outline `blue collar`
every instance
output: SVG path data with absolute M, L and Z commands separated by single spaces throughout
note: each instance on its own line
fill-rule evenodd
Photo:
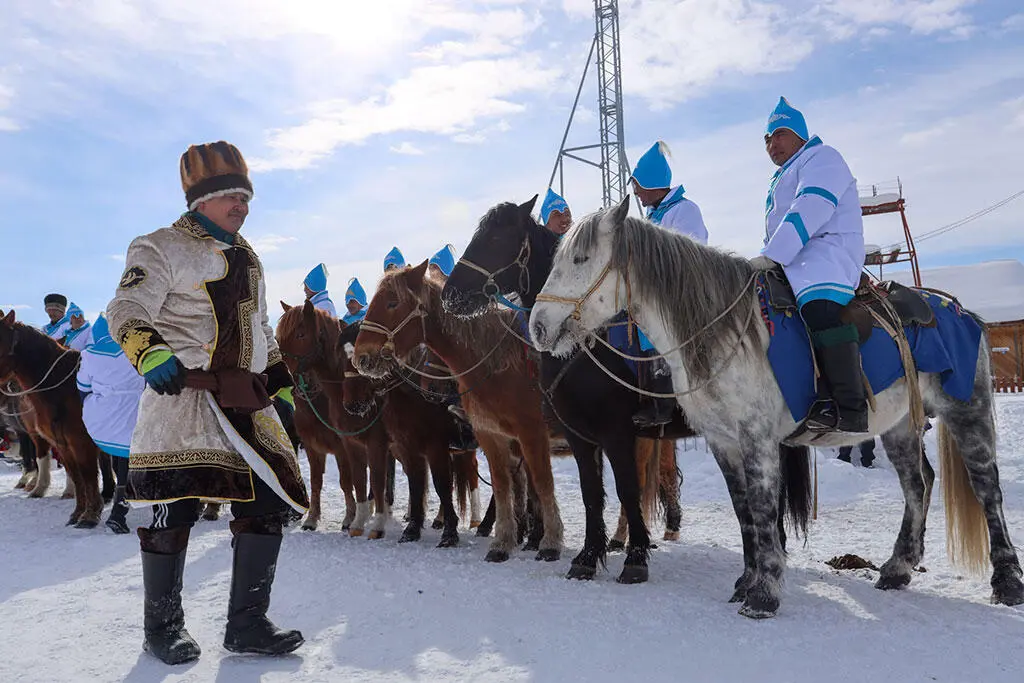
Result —
M 69 320 L 69 314 L 66 313 L 63 317 L 56 322 L 46 324 L 43 329 L 46 334 L 50 336 Z
M 99 355 L 115 357 L 123 354 L 123 351 L 117 343 L 112 338 L 109 334 L 87 346 L 86 351 Z
M 228 232 L 223 229 L 207 217 L 198 211 L 190 211 L 189 214 L 196 222 L 200 224 L 207 233 L 213 238 L 225 244 L 233 246 L 236 240 L 236 235 Z
M 76 330 L 71 328 L 68 329 L 65 335 L 65 343 L 67 344 L 81 334 L 85 332 L 90 328 L 91 324 L 87 322 L 81 327 Z
M 649 207 L 647 213 L 647 219 L 659 225 L 669 209 L 685 200 L 684 194 L 686 190 L 680 185 L 669 192 L 656 207 Z
M 800 148 L 800 150 L 776 171 L 772 178 L 766 202 L 765 216 L 767 217 L 773 206 L 774 193 L 778 182 L 781 177 L 793 164 L 798 158 L 808 150 L 823 144 L 819 137 L 815 135 Z
M 346 312 L 342 319 L 346 325 L 350 325 L 358 321 L 362 321 L 365 317 L 366 313 L 366 309 L 364 308 L 354 314 Z

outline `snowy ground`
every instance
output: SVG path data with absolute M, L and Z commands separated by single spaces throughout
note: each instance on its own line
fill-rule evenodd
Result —
M 326 497 L 320 532 L 288 531 L 279 566 L 270 615 L 282 626 L 301 628 L 308 641 L 293 657 L 274 659 L 232 656 L 220 647 L 229 584 L 231 554 L 226 521 L 197 525 L 190 544 L 184 595 L 188 627 L 205 650 L 197 664 L 168 668 L 141 652 L 141 578 L 137 538 L 63 527 L 72 503 L 56 499 L 65 482 L 58 471 L 49 498 L 31 501 L 13 490 L 17 470 L 0 465 L 0 681 L 359 681 L 520 680 L 543 681 L 879 681 L 1020 682 L 1024 676 L 1024 609 L 989 606 L 987 577 L 964 577 L 950 567 L 944 554 L 942 506 L 935 495 L 923 566 L 909 590 L 886 594 L 873 588 L 874 571 L 837 573 L 822 563 L 850 551 L 880 564 L 888 557 L 901 519 L 902 503 L 897 478 L 882 454 L 873 471 L 835 461 L 831 452 L 818 453 L 820 508 L 807 544 L 791 546 L 783 604 L 777 619 L 757 622 L 742 618 L 726 600 L 741 569 L 740 538 L 722 478 L 708 453 L 692 444 L 678 456 L 685 475 L 683 540 L 660 544 L 651 561 L 651 582 L 635 587 L 614 583 L 623 555 L 616 555 L 594 583 L 569 582 L 562 578 L 583 537 L 583 513 L 572 459 L 558 459 L 554 465 L 568 548 L 560 562 L 542 565 L 524 553 L 499 566 L 483 563 L 487 542 L 464 531 L 462 548 L 435 550 L 438 533 L 428 529 L 421 544 L 397 546 L 398 521 L 382 541 L 349 538 L 340 531 L 341 503 L 334 479 Z M 1024 398 L 999 399 L 1000 460 L 1007 520 L 1016 540 L 1024 539 Z M 143 524 L 148 514 L 136 509 L 129 521 Z

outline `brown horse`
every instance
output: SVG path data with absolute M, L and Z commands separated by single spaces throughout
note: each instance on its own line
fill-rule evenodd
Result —
M 355 489 L 355 514 L 349 527 L 350 536 L 361 536 L 368 526 L 370 539 L 383 538 L 390 513 L 386 496 L 388 464 L 388 435 L 378 412 L 365 417 L 351 415 L 344 408 L 344 367 L 335 351 L 340 333 L 339 321 L 326 312 L 318 310 L 307 300 L 302 307 L 289 307 L 282 302 L 285 311 L 278 323 L 276 333 L 278 344 L 295 380 L 296 426 L 299 431 L 317 435 L 311 442 L 306 442 L 311 472 L 311 517 L 316 505 L 316 516 L 307 519 L 305 527 L 319 519 L 319 494 L 327 451 L 334 452 L 339 464 L 339 476 L 344 492 L 351 481 Z M 375 507 L 372 519 L 367 494 L 367 467 L 369 472 Z M 304 414 L 307 408 L 310 415 L 299 416 L 300 403 Z M 325 431 L 338 439 L 327 438 Z
M 80 357 L 78 352 L 64 347 L 40 332 L 15 320 L 14 311 L 0 318 L 0 382 L 16 381 L 23 388 L 18 394 L 24 399 L 22 403 L 26 408 L 21 416 L 27 431 L 41 436 L 49 445 L 60 451 L 67 475 L 74 483 L 76 505 L 67 523 L 78 528 L 93 528 L 98 524 L 103 507 L 98 481 L 99 450 L 87 432 L 82 419 L 82 403 L 77 390 L 76 377 Z
M 450 444 L 457 435 L 454 418 L 443 405 L 428 401 L 418 388 L 418 381 L 408 371 L 398 370 L 379 380 L 372 380 L 356 372 L 349 357 L 361 325 L 357 323 L 345 329 L 339 339 L 338 353 L 345 368 L 344 396 L 346 409 L 354 415 L 365 416 L 380 411 L 389 439 L 391 453 L 402 464 L 408 480 L 409 492 L 409 520 L 399 542 L 419 541 L 424 522 L 426 503 L 426 480 L 428 467 L 441 506 L 442 534 L 438 547 L 455 547 L 459 544 L 458 519 L 452 500 L 453 477 Z
M 371 301 L 354 349 L 354 362 L 359 371 L 372 377 L 385 377 L 396 359 L 405 364 L 421 342 L 427 344 L 457 376 L 463 404 L 479 443 L 490 464 L 496 507 L 496 534 L 486 557 L 488 561 L 506 561 L 516 543 L 516 521 L 513 507 L 510 460 L 513 442 L 521 449 L 540 507 L 543 529 L 537 559 L 553 561 L 560 557 L 562 542 L 562 524 L 555 495 L 550 458 L 549 435 L 541 408 L 541 394 L 536 382 L 525 373 L 526 349 L 515 337 L 509 336 L 495 315 L 463 320 L 444 312 L 440 299 L 442 283 L 426 277 L 427 262 L 418 266 L 386 274 Z

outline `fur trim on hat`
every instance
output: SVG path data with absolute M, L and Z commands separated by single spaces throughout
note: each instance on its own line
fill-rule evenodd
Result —
M 250 199 L 254 192 L 248 176 L 247 164 L 238 149 L 233 145 L 224 141 L 190 146 L 182 156 L 180 162 L 180 171 L 182 187 L 186 197 L 186 203 L 192 211 L 200 201 L 235 192 L 246 192 Z
M 205 201 L 230 194 L 237 193 L 246 195 L 247 201 L 251 201 L 253 194 L 250 190 L 241 187 L 218 190 L 202 196 L 192 201 L 188 207 L 189 211 L 195 211 L 199 204 Z
M 52 293 L 46 295 L 44 298 L 44 308 L 57 307 L 64 309 L 67 307 L 68 300 L 66 296 L 58 293 Z

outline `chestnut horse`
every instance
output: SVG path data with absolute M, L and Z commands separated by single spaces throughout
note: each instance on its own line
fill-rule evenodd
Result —
M 353 362 L 360 373 L 379 378 L 387 375 L 395 360 L 405 365 L 421 343 L 425 343 L 456 375 L 465 411 L 489 463 L 496 506 L 496 533 L 485 559 L 496 563 L 507 560 L 517 540 L 517 528 L 513 505 L 510 461 L 513 442 L 521 449 L 539 504 L 543 527 L 537 559 L 551 561 L 559 559 L 562 547 L 562 524 L 554 491 L 548 431 L 541 408 L 541 394 L 536 382 L 525 373 L 526 349 L 515 337 L 509 336 L 496 315 L 463 320 L 444 312 L 440 299 L 442 284 L 426 276 L 427 263 L 385 274 L 371 302 L 354 347 Z
M 40 332 L 15 320 L 15 313 L 11 311 L 0 319 L 0 382 L 16 381 L 23 388 L 17 392 L 3 391 L 10 399 L 13 394 L 21 397 L 24 409 L 20 416 L 29 434 L 42 436 L 46 443 L 60 452 L 67 475 L 74 483 L 76 505 L 67 523 L 83 529 L 92 528 L 98 524 L 103 508 L 98 481 L 99 450 L 87 432 L 82 419 L 82 402 L 77 390 L 76 377 L 80 356 L 78 352 L 64 347 Z
M 379 412 L 364 417 L 351 415 L 344 408 L 344 368 L 336 352 L 340 330 L 338 319 L 316 308 L 307 300 L 302 307 L 289 307 L 282 302 L 285 311 L 277 325 L 276 336 L 280 350 L 295 380 L 296 425 L 301 436 L 303 429 L 323 437 L 306 443 L 311 472 L 311 516 L 315 499 L 317 515 L 311 521 L 308 517 L 304 528 L 313 528 L 319 516 L 319 496 L 326 452 L 334 452 L 338 462 L 343 491 L 347 488 L 345 460 L 355 489 L 356 512 L 349 528 L 350 536 L 361 536 L 368 525 L 368 539 L 383 539 L 390 512 L 386 495 L 388 464 L 388 437 Z M 376 509 L 371 520 L 367 493 L 367 467 L 370 472 L 370 483 Z M 304 414 L 307 410 L 321 426 L 315 427 L 307 414 L 300 418 L 299 407 L 301 403 Z M 337 441 L 326 437 L 323 430 L 337 437 Z

